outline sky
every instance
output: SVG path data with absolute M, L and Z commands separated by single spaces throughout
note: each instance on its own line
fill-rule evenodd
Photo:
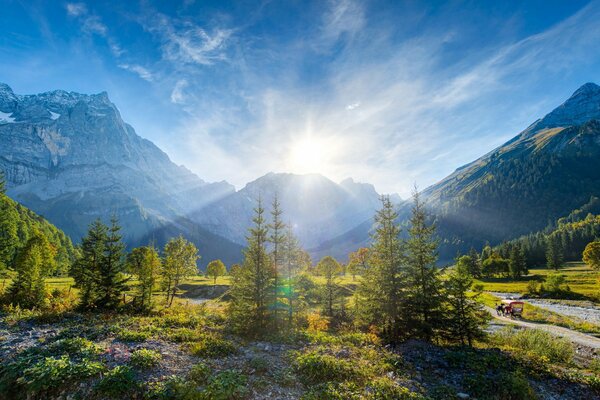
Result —
M 152 140 L 178 164 L 184 165 L 206 181 L 227 180 L 238 188 L 269 172 L 321 173 L 338 182 L 348 177 L 374 184 L 378 192 L 409 195 L 415 183 L 423 189 L 505 142 L 568 98 L 581 84 L 600 81 L 600 0 L 446 1 L 265 0 L 261 1 L 92 1 L 88 2 L 0 0 L 0 80 L 22 95 L 58 89 L 87 93 L 106 92 L 139 135 Z

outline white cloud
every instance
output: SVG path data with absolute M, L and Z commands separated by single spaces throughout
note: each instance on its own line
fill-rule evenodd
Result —
M 219 28 L 215 28 L 210 31 L 188 20 L 179 20 L 160 14 L 150 22 L 152 23 L 146 25 L 149 30 L 159 35 L 162 42 L 162 46 L 163 58 L 176 63 L 187 63 L 205 65 L 210 65 L 218 61 L 223 61 L 227 59 L 226 52 L 228 43 L 230 38 L 234 31 L 230 29 Z
M 119 64 L 118 67 L 125 70 L 132 72 L 136 74 L 141 78 L 147 81 L 151 82 L 155 79 L 153 75 L 149 70 L 144 67 L 140 65 L 134 64 Z
M 187 96 L 185 95 L 184 91 L 185 89 L 188 85 L 188 81 L 184 79 L 179 79 L 176 83 L 171 93 L 171 94 L 170 98 L 172 103 L 179 104 L 185 104 Z
M 67 13 L 71 16 L 77 17 L 82 15 L 87 14 L 87 7 L 82 3 L 67 3 L 66 5 Z

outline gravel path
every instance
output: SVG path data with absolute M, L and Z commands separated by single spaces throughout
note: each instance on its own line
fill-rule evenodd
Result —
M 529 322 L 524 321 L 501 316 L 498 316 L 495 310 L 490 307 L 486 307 L 496 321 L 506 324 L 511 324 L 521 326 L 527 328 L 538 329 L 546 331 L 561 337 L 567 338 L 567 339 L 576 344 L 588 347 L 596 350 L 600 349 L 600 339 L 593 336 L 582 333 L 566 328 L 548 324 Z

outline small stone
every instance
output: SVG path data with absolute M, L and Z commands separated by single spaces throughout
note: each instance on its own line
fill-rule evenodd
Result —
M 456 396 L 461 399 L 469 399 L 470 397 L 470 395 L 469 394 L 460 392 L 461 393 L 457 393 Z

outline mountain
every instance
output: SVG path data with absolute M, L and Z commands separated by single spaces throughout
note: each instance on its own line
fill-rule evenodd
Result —
M 59 90 L 33 95 L 16 95 L 7 84 L 0 84 L 0 167 L 6 174 L 9 196 L 47 218 L 77 241 L 82 237 L 91 221 L 99 217 L 106 218 L 115 213 L 124 227 L 125 238 L 130 245 L 136 245 L 152 239 L 162 240 L 164 232 L 181 233 L 197 243 L 205 259 L 218 256 L 212 249 L 225 247 L 239 261 L 239 246 L 198 227 L 185 219 L 186 215 L 235 191 L 227 182 L 213 183 L 205 182 L 185 168 L 174 164 L 167 155 L 151 142 L 138 136 L 132 127 L 123 121 L 118 110 L 105 93 L 87 95 Z
M 375 211 L 379 206 L 379 196 L 372 185 L 356 182 L 351 179 L 347 179 L 338 184 L 321 175 L 315 174 L 300 175 L 285 173 L 270 173 L 248 184 L 240 190 L 192 214 L 190 218 L 212 232 L 240 244 L 244 243 L 248 227 L 252 224 L 253 210 L 257 204 L 257 199 L 261 197 L 265 209 L 270 212 L 272 199 L 277 195 L 284 213 L 285 223 L 291 223 L 304 248 L 311 250 L 318 247 L 324 242 L 351 230 L 366 220 L 371 220 Z M 333 249 L 332 255 L 345 259 L 348 250 L 354 250 L 349 237 L 350 245 Z
M 462 250 L 471 245 L 479 246 L 488 241 L 493 244 L 525 234 L 538 231 L 560 218 L 585 205 L 593 197 L 600 196 L 600 86 L 588 82 L 577 90 L 568 100 L 544 117 L 536 121 L 510 141 L 473 162 L 458 169 L 451 175 L 424 191 L 424 196 L 436 216 L 439 231 L 446 244 L 458 245 Z

